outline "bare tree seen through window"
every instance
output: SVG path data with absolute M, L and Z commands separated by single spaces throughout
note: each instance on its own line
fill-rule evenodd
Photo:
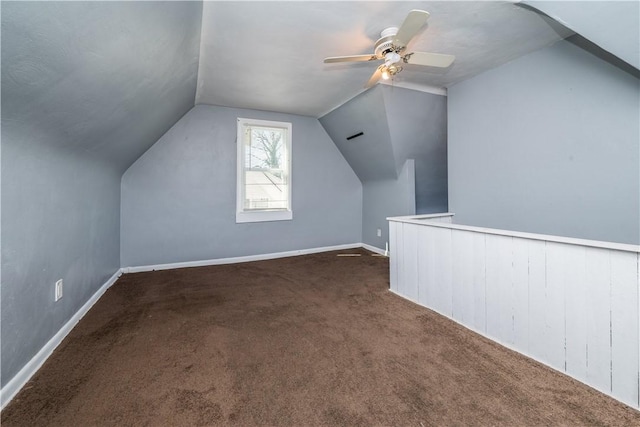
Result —
M 246 143 L 245 160 L 245 209 L 286 209 L 288 202 L 288 182 L 286 161 L 287 157 L 286 149 L 285 130 L 276 128 L 251 127 L 248 131 Z
M 267 169 L 275 170 L 279 170 L 282 161 L 283 147 L 283 138 L 282 131 L 275 130 L 251 129 L 251 140 L 249 153 L 249 169 Z

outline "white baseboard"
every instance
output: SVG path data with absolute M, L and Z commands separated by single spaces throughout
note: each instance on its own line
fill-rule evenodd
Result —
M 640 408 L 635 406 L 631 406 L 628 402 L 624 402 L 612 394 L 610 390 L 599 388 L 587 383 L 582 379 L 566 371 L 563 371 L 543 360 L 531 354 L 527 353 L 523 350 L 513 345 L 489 335 L 484 332 L 469 325 L 462 323 L 451 316 L 441 312 L 432 307 L 430 307 L 391 289 L 389 289 L 390 292 L 397 296 L 445 317 L 468 330 L 502 346 L 523 356 L 533 360 L 547 367 L 556 372 L 574 379 L 584 385 L 608 396 L 629 407 L 639 412 Z
M 92 296 L 74 315 L 41 349 L 0 391 L 0 400 L 1 404 L 0 409 L 4 409 L 5 407 L 31 378 L 44 363 L 57 347 L 81 319 L 106 291 L 110 287 L 111 287 L 122 274 L 122 269 L 118 269 Z
M 212 259 L 204 260 L 173 263 L 127 267 L 123 268 L 123 273 L 133 273 L 182 268 L 207 266 L 238 263 L 265 260 L 310 254 L 316 253 L 365 247 L 364 243 L 354 243 L 352 244 L 346 244 L 331 246 L 306 249 L 282 252 L 235 257 Z
M 388 256 L 383 249 L 370 245 L 364 243 L 360 243 L 361 247 L 375 253 L 380 254 L 378 255 Z
M 140 272 L 181 268 L 227 264 L 273 259 L 317 253 L 332 251 L 358 248 L 362 247 L 372 252 L 384 255 L 384 250 L 362 243 L 352 243 L 339 245 L 306 249 L 265 254 L 195 261 L 163 264 L 129 267 L 119 269 L 108 280 L 42 348 L 0 391 L 0 410 L 5 407 L 31 378 L 80 320 L 98 300 L 116 281 L 122 274 Z

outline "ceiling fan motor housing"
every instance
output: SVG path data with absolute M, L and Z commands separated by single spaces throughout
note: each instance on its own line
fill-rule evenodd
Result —
M 397 48 L 393 44 L 393 40 L 398 31 L 398 27 L 389 27 L 381 32 L 381 38 L 377 40 L 375 46 L 374 53 L 378 59 L 384 59 L 386 54 L 390 52 L 397 52 Z
M 376 41 L 373 54 L 331 57 L 325 58 L 324 63 L 341 62 L 354 62 L 382 60 L 383 64 L 379 65 L 365 86 L 367 88 L 376 84 L 381 78 L 386 80 L 402 71 L 404 64 L 410 64 L 444 68 L 449 67 L 455 58 L 453 55 L 421 52 L 407 52 L 407 46 L 424 25 L 430 14 L 423 10 L 414 9 L 410 11 L 400 27 L 389 27 L 380 32 L 380 38 Z

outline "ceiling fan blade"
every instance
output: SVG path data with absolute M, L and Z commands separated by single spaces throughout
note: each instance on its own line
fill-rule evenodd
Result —
M 393 45 L 400 48 L 406 47 L 410 41 L 417 33 L 426 22 L 430 14 L 426 11 L 414 9 L 415 10 L 410 11 L 408 15 L 399 29 L 393 41 Z
M 324 63 L 350 62 L 370 61 L 379 59 L 375 55 L 371 54 L 367 55 L 363 55 L 345 56 L 329 57 L 324 59 Z
M 426 66 L 445 68 L 450 66 L 453 62 L 455 60 L 455 56 L 451 55 L 443 54 L 420 52 L 414 52 L 408 54 L 404 56 L 405 63 Z
M 380 65 L 374 72 L 373 74 L 367 83 L 364 87 L 369 88 L 376 84 L 381 78 L 382 76 L 382 70 L 384 66 L 385 65 Z

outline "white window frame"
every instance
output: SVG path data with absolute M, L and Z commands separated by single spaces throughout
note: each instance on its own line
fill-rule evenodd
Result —
M 288 122 L 283 122 L 262 120 L 245 118 L 237 118 L 237 181 L 236 204 L 236 223 L 258 222 L 292 220 L 293 216 L 292 209 L 292 124 Z M 286 209 L 244 210 L 245 187 L 244 158 L 245 160 L 244 145 L 244 129 L 248 126 L 273 127 L 285 130 L 285 146 L 287 151 L 286 166 L 288 170 L 288 197 Z

